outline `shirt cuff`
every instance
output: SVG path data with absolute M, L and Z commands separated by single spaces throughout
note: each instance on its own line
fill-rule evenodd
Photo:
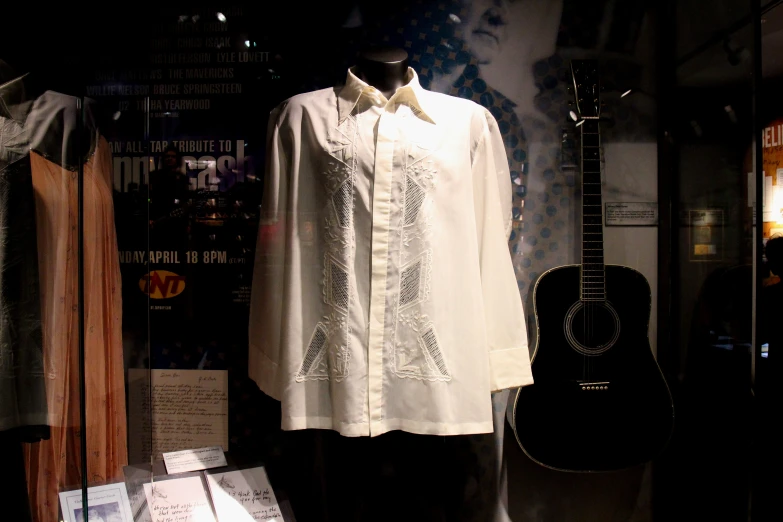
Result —
M 490 351 L 490 383 L 492 392 L 529 385 L 533 383 L 533 378 L 529 360 L 529 352 L 527 348 L 522 348 Z
M 274 399 L 280 401 L 281 399 L 277 384 L 278 365 L 268 357 L 262 351 L 258 350 L 257 353 L 258 359 L 255 364 L 251 367 L 252 369 L 250 376 L 256 383 L 262 392 Z

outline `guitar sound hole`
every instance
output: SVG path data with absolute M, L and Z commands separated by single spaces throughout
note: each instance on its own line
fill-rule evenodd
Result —
M 573 304 L 566 315 L 564 327 L 569 344 L 577 351 L 586 355 L 599 355 L 612 347 L 619 337 L 620 329 L 619 317 L 613 307 L 608 302 L 592 303 L 586 304 L 579 301 Z

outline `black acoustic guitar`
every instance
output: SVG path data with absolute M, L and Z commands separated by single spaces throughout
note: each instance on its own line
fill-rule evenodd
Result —
M 581 140 L 582 206 L 582 264 L 557 267 L 542 274 L 533 290 L 538 333 L 532 364 L 534 384 L 519 389 L 514 405 L 513 426 L 518 441 L 524 451 L 533 461 L 553 469 L 578 472 L 598 472 L 625 469 L 648 461 L 661 452 L 668 442 L 673 428 L 673 405 L 669 389 L 652 353 L 648 338 L 651 295 L 649 284 L 642 274 L 629 267 L 604 264 L 599 128 L 600 106 L 597 62 L 590 60 L 572 62 L 571 66 Z

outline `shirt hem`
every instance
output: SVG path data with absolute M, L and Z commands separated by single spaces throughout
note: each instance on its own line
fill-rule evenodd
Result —
M 444 423 L 416 421 L 407 419 L 387 419 L 372 423 L 372 437 L 392 431 L 398 430 L 420 435 L 465 435 L 489 433 L 494 432 L 493 421 L 465 423 Z M 370 436 L 370 423 L 345 423 L 335 422 L 329 417 L 284 417 L 281 424 L 283 430 L 290 431 L 308 429 L 326 429 L 337 431 L 341 436 L 354 437 Z

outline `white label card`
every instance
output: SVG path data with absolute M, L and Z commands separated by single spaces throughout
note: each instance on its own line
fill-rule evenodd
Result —
M 163 453 L 163 458 L 166 468 L 168 474 L 173 474 L 208 469 L 228 465 L 221 445 L 211 447 Z
M 215 522 L 211 507 L 199 475 L 185 478 L 152 482 L 144 484 L 144 489 L 151 515 L 152 522 Z
M 658 224 L 658 204 L 655 202 L 630 202 L 626 203 L 610 202 L 605 203 L 605 222 L 606 226 L 654 226 Z
M 218 522 L 283 522 L 283 518 L 273 490 L 263 467 L 207 475 L 207 481 L 218 518 Z
M 67 491 L 59 493 L 64 522 L 85 522 L 97 520 L 116 522 L 133 522 L 133 517 L 130 506 L 127 491 L 124 483 L 116 483 L 107 485 L 87 488 L 88 506 L 85 514 L 82 502 L 82 489 Z

